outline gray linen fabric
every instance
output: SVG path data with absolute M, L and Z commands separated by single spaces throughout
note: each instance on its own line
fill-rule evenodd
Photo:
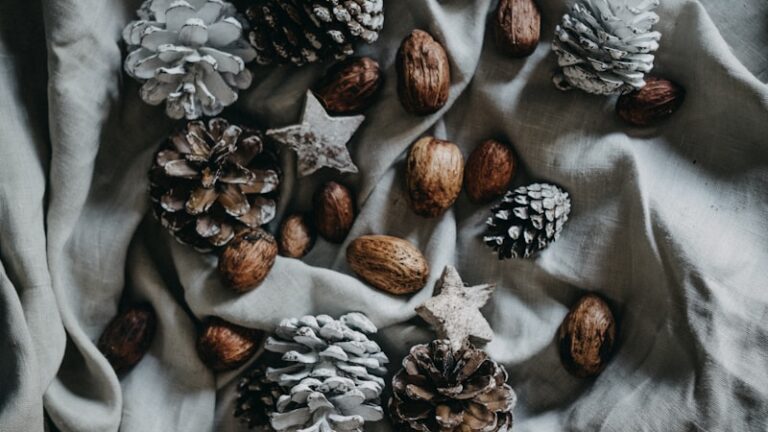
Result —
M 684 84 L 689 93 L 683 108 L 669 121 L 656 128 L 637 129 L 621 124 L 612 112 L 613 99 L 557 91 L 549 81 L 555 63 L 549 45 L 555 24 L 568 5 L 562 0 L 541 0 L 544 39 L 534 55 L 521 61 L 502 57 L 490 41 L 485 23 L 492 0 L 389 0 L 382 40 L 363 51 L 380 60 L 387 78 L 383 93 L 349 148 L 362 174 L 343 178 L 357 190 L 360 214 L 349 237 L 379 232 L 409 238 L 425 252 L 432 269 L 429 287 L 409 298 L 395 298 L 373 290 L 352 276 L 341 247 L 320 242 L 304 261 L 280 258 L 262 288 L 239 297 L 219 285 L 214 259 L 175 243 L 148 214 L 146 173 L 154 150 L 174 125 L 159 108 L 146 106 L 138 98 L 138 85 L 123 74 L 120 33 L 141 0 L 2 0 L 0 4 L 0 431 L 243 431 L 231 415 L 238 371 L 213 376 L 193 352 L 197 320 L 210 315 L 269 331 L 281 318 L 311 313 L 366 312 L 382 329 L 378 338 L 396 368 L 410 345 L 433 337 L 412 310 L 431 294 L 431 285 L 447 263 L 456 265 L 467 283 L 495 282 L 499 288 L 484 311 L 498 335 L 487 350 L 507 367 L 520 401 L 515 411 L 517 431 L 766 431 L 768 419 L 768 85 L 768 16 L 766 0 L 663 0 L 660 10 L 663 38 L 655 72 Z M 409 145 L 426 132 L 455 141 L 466 155 L 482 140 L 493 136 L 512 142 L 522 164 L 516 185 L 539 178 L 561 184 L 571 193 L 575 206 L 562 238 L 537 260 L 498 262 L 479 239 L 488 210 L 461 197 L 452 211 L 434 220 L 420 219 L 409 210 L 403 188 L 403 156 Z M 583 289 L 605 294 L 620 320 L 618 354 L 601 376 L 591 381 L 574 379 L 561 369 L 554 342 L 555 328 Z M 425 118 L 410 117 L 398 106 L 393 61 L 400 40 L 414 27 L 425 28 L 445 43 L 452 65 L 453 82 L 450 101 L 443 111 Z M 121 303 L 141 299 L 151 301 L 159 315 L 159 330 L 149 353 L 134 370 L 118 378 L 93 344 Z M 254 87 L 241 95 L 235 110 L 257 125 L 280 126 L 296 120 L 305 88 L 323 71 L 318 66 L 302 69 L 264 68 L 257 71 Z M 281 209 L 307 209 L 312 191 L 331 172 L 284 184 Z M 394 430 L 384 421 L 366 428 L 375 431 Z M 285 154 L 283 163 L 290 177 L 293 157 Z

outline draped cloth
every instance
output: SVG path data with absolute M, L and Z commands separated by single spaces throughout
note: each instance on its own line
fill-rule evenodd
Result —
M 279 258 L 262 287 L 240 296 L 222 286 L 215 270 L 216 259 L 176 243 L 149 214 L 147 173 L 154 151 L 174 127 L 161 108 L 145 105 L 138 97 L 138 84 L 123 74 L 121 30 L 133 17 L 140 0 L 7 0 L 0 2 L 0 431 L 244 431 L 232 416 L 238 371 L 214 375 L 198 359 L 194 347 L 199 319 L 211 315 L 268 332 L 284 317 L 324 313 L 338 316 L 348 311 L 364 311 L 381 329 L 376 337 L 396 368 L 410 346 L 435 336 L 413 310 L 428 297 L 445 264 L 455 264 L 467 284 L 496 283 L 496 293 L 483 311 L 497 335 L 486 350 L 507 368 L 520 400 L 515 410 L 515 431 L 764 431 L 768 426 L 768 87 L 768 6 L 764 0 L 664 0 L 658 11 L 663 35 L 654 73 L 681 83 L 687 91 L 685 103 L 672 118 L 656 127 L 637 129 L 622 123 L 613 112 L 614 99 L 556 90 L 550 80 L 556 64 L 550 46 L 554 27 L 568 7 L 564 0 L 539 0 L 543 18 L 541 43 L 531 57 L 511 60 L 498 52 L 487 26 L 492 0 L 388 0 L 385 27 L 378 42 L 360 49 L 382 63 L 385 87 L 349 147 L 361 174 L 341 177 L 327 171 L 294 181 L 293 155 L 285 151 L 281 160 L 286 174 L 279 211 L 310 209 L 311 193 L 325 180 L 337 178 L 354 188 L 360 213 L 345 244 L 333 245 L 321 240 L 304 260 Z M 422 219 L 410 211 L 404 187 L 404 157 L 410 144 L 427 133 L 457 143 L 466 157 L 483 139 L 496 138 L 511 143 L 521 163 L 515 186 L 541 179 L 561 185 L 572 195 L 573 211 L 561 238 L 535 260 L 498 261 L 479 239 L 489 207 L 471 204 L 463 193 L 453 208 L 437 219 Z M 586 381 L 569 376 L 559 363 L 554 334 L 570 305 L 586 290 L 606 297 L 619 320 L 616 355 L 598 378 Z M 427 288 L 409 297 L 392 297 L 355 279 L 344 258 L 347 241 L 371 232 L 407 238 L 423 251 L 432 268 Z M 452 70 L 450 101 L 439 113 L 425 117 L 410 116 L 398 105 L 394 59 L 399 42 L 414 28 L 426 29 L 446 46 Z M 298 120 L 304 92 L 323 73 L 323 67 L 256 67 L 254 84 L 225 115 L 236 114 L 255 127 L 279 127 Z M 133 370 L 118 377 L 94 344 L 121 304 L 149 301 L 158 313 L 158 330 L 149 352 Z M 385 421 L 365 427 L 376 432 L 396 430 Z

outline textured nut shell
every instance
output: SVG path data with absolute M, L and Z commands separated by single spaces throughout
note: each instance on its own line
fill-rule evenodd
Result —
M 646 77 L 646 85 L 641 89 L 620 96 L 617 102 L 616 109 L 618 115 L 628 123 L 638 126 L 648 126 L 658 122 L 670 116 L 682 105 L 685 95 L 684 89 L 679 85 L 671 81 L 654 77 Z
M 348 263 L 354 272 L 371 285 L 390 294 L 401 295 L 409 294 L 421 290 L 426 283 L 429 273 L 428 263 L 420 251 L 408 241 L 395 237 L 383 235 L 360 236 L 348 245 L 346 253 Z
M 314 205 L 315 223 L 318 233 L 327 240 L 334 243 L 340 243 L 345 239 L 351 228 L 355 219 L 355 206 L 351 191 L 345 186 L 335 182 L 331 181 L 322 186 L 315 194 L 313 199 Z
M 473 202 L 480 203 L 490 202 L 506 192 L 516 173 L 517 163 L 513 150 L 509 145 L 495 140 L 487 140 L 476 147 L 470 155 L 467 161 L 464 172 L 464 185 L 467 195 Z
M 565 318 L 559 329 L 559 346 L 561 359 L 565 368 L 576 377 L 589 377 L 598 375 L 605 367 L 613 351 L 616 331 L 615 320 L 608 305 L 599 297 L 593 294 L 587 294 L 575 304 Z
M 277 253 L 277 245 L 273 236 L 261 229 L 255 229 L 241 234 L 231 241 L 220 254 L 218 267 L 219 271 L 226 284 L 235 291 L 242 293 L 255 289 L 263 282 L 274 264 Z
M 129 308 L 121 312 L 107 325 L 98 342 L 98 347 L 110 363 L 116 372 L 121 372 L 129 369 L 138 363 L 148 350 L 154 337 L 156 326 L 156 316 L 152 307 L 148 304 L 140 304 Z
M 443 46 L 428 33 L 421 30 L 415 30 L 402 42 L 397 56 L 398 92 L 403 107 L 411 113 L 418 115 L 427 115 L 435 112 L 445 105 L 449 97 L 451 76 L 448 57 Z
M 464 168 L 464 161 L 460 149 L 453 143 L 431 137 L 424 137 L 413 144 L 410 150 L 407 162 L 407 184 L 411 205 L 415 213 L 424 217 L 435 217 L 443 213 L 455 202 L 461 191 Z
M 312 248 L 315 242 L 315 233 L 307 217 L 302 214 L 292 214 L 284 219 L 281 225 L 278 245 L 280 254 L 287 257 L 294 258 L 300 258 L 306 255 Z
M 256 353 L 263 335 L 260 331 L 239 326 L 215 317 L 211 317 L 204 324 L 197 342 L 197 349 L 200 359 L 211 369 L 218 372 L 237 368 L 243 364 Z
M 514 57 L 525 57 L 534 52 L 540 40 L 541 18 L 539 10 L 534 0 L 500 0 L 495 16 L 495 37 L 498 47 L 508 54 Z
M 331 68 L 318 86 L 315 94 L 329 112 L 335 114 L 342 114 L 355 113 L 366 109 L 372 104 L 382 84 L 382 78 L 378 62 L 368 57 L 352 58 Z

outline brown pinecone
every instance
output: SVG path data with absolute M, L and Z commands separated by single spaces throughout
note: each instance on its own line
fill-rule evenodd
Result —
M 190 121 L 180 130 L 171 135 L 166 144 L 156 153 L 150 173 L 150 193 L 155 214 L 164 226 L 182 243 L 189 244 L 202 251 L 206 251 L 226 245 L 238 232 L 258 227 L 271 221 L 275 217 L 277 188 L 280 180 L 278 161 L 274 151 L 267 147 L 258 131 L 235 125 L 221 118 L 214 118 L 205 123 L 201 121 Z
M 261 64 L 280 63 L 292 63 L 297 66 L 329 59 L 342 59 L 354 53 L 353 44 L 358 41 L 373 43 L 378 39 L 378 32 L 383 28 L 383 0 L 269 0 L 253 0 L 246 13 L 252 29 L 249 36 L 250 41 L 257 52 L 256 61 Z
M 276 404 L 278 399 L 284 392 L 277 383 L 269 382 L 266 377 L 266 368 L 261 364 L 257 364 L 246 372 L 241 379 L 237 387 L 238 395 L 234 415 L 250 428 L 259 427 L 271 430 L 270 421 L 270 414 L 274 412 Z
M 502 432 L 511 431 L 513 418 L 512 411 L 516 402 L 516 395 L 510 386 L 506 384 L 507 374 L 503 367 L 488 357 L 485 352 L 467 344 L 456 353 L 452 352 L 450 344 L 447 340 L 436 340 L 427 345 L 417 345 L 412 348 L 409 355 L 403 360 L 403 368 L 392 378 L 393 395 L 389 404 L 390 415 L 397 424 L 409 431 L 432 432 L 473 432 Z

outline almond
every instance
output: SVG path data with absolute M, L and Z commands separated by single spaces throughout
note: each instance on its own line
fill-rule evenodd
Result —
M 243 364 L 256 353 L 263 335 L 260 331 L 239 326 L 228 322 L 216 317 L 211 317 L 205 321 L 196 346 L 200 359 L 211 369 L 217 372 L 235 369 Z
M 257 288 L 267 276 L 275 262 L 277 251 L 277 244 L 273 236 L 262 229 L 258 228 L 253 230 L 244 232 L 238 235 L 224 248 L 219 257 L 218 269 L 220 274 L 228 286 L 239 293 L 243 293 Z
M 453 143 L 428 136 L 422 138 L 412 145 L 408 156 L 406 174 L 408 191 L 411 205 L 415 213 L 424 217 L 435 217 L 445 212 L 455 201 L 460 194 L 464 169 L 464 161 L 460 149 Z
M 284 219 L 280 227 L 280 232 L 278 246 L 280 255 L 292 258 L 301 258 L 307 254 L 312 248 L 315 242 L 315 233 L 308 216 L 301 214 L 292 214 Z
M 616 109 L 618 115 L 625 121 L 633 125 L 642 127 L 654 124 L 672 115 L 683 103 L 685 96 L 685 90 L 679 85 L 671 81 L 655 77 L 645 77 L 646 85 L 640 89 L 620 96 L 617 102 Z
M 495 37 L 498 47 L 511 56 L 516 57 L 526 57 L 534 52 L 540 40 L 541 20 L 540 12 L 534 0 L 500 0 L 495 15 Z
M 405 38 L 400 47 L 397 57 L 398 91 L 402 105 L 408 112 L 418 115 L 426 115 L 436 112 L 446 104 L 449 96 L 451 80 L 450 66 L 447 54 L 443 46 L 428 33 L 421 30 L 413 30 L 412 34 Z
M 514 153 L 509 145 L 492 139 L 485 141 L 476 147 L 470 155 L 467 161 L 464 172 L 464 184 L 465 190 L 471 201 L 478 203 L 487 203 L 497 198 L 506 192 L 516 173 L 517 163 Z
M 595 294 L 586 294 L 571 309 L 560 326 L 558 334 L 560 355 L 564 367 L 575 376 L 584 378 L 598 375 L 605 367 L 613 351 L 616 332 L 616 326 L 613 314 L 605 301 Z
M 341 243 L 347 236 L 355 220 L 355 207 L 353 198 L 350 189 L 343 185 L 333 181 L 330 181 L 321 187 L 315 194 L 313 199 L 315 220 L 315 225 L 319 234 L 329 241 L 335 243 Z
M 329 112 L 335 114 L 343 114 L 356 113 L 364 110 L 372 104 L 382 84 L 382 76 L 377 61 L 367 57 L 349 59 L 334 66 L 330 69 L 317 87 L 315 94 Z
M 124 372 L 137 364 L 149 349 L 155 333 L 156 323 L 156 316 L 153 308 L 148 304 L 140 304 L 128 308 L 120 313 L 107 325 L 98 342 L 98 348 L 105 356 L 116 372 Z
M 381 235 L 369 235 L 359 237 L 350 243 L 346 252 L 347 261 L 354 272 L 362 279 L 376 288 L 394 295 L 403 295 L 413 293 L 423 288 L 427 281 L 429 273 L 428 263 L 420 251 L 412 244 L 406 240 L 391 236 Z

